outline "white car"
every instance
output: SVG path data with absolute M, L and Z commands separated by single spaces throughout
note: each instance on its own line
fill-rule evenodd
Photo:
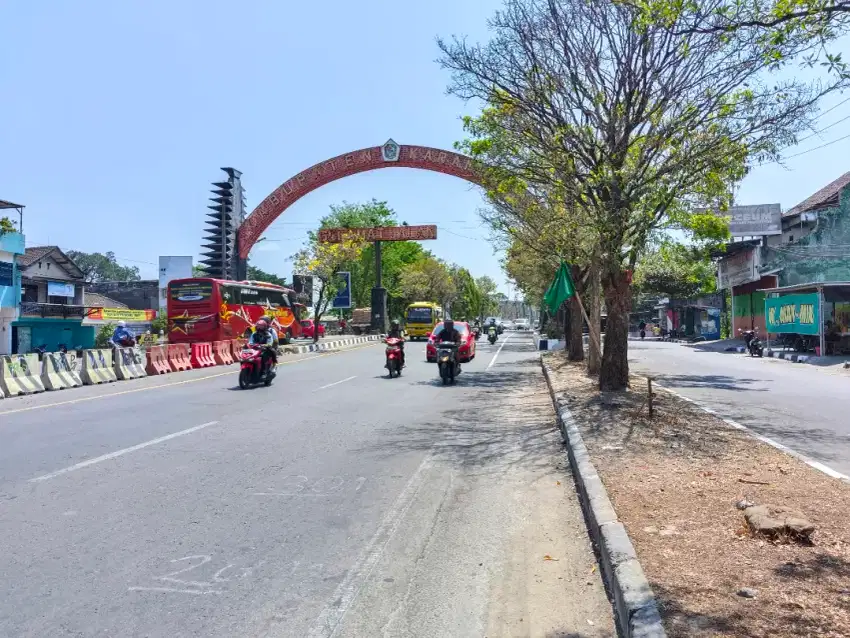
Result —
M 514 320 L 514 330 L 525 330 L 529 329 L 529 323 L 527 319 L 522 318 Z

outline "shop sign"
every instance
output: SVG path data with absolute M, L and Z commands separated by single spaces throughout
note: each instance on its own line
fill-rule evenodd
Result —
M 778 297 L 769 297 L 765 299 L 765 312 L 767 320 L 766 328 L 769 333 L 792 333 L 810 335 L 816 335 L 820 333 L 820 314 L 818 293 L 808 293 L 806 294 L 791 294 Z
M 88 315 L 91 320 L 116 321 L 149 322 L 156 318 L 157 311 L 152 309 L 146 310 L 141 310 L 114 308 L 94 308 Z
M 718 288 L 722 290 L 753 281 L 757 281 L 760 277 L 759 269 L 760 261 L 760 251 L 754 247 L 748 250 L 723 258 L 718 265 Z

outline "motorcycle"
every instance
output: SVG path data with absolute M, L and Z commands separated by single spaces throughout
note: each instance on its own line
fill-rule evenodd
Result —
M 240 352 L 240 363 L 239 386 L 243 390 L 257 384 L 262 383 L 266 386 L 270 386 L 276 375 L 276 367 L 272 358 L 268 358 L 268 363 L 263 370 L 263 350 L 272 346 L 261 346 L 246 344 Z
M 473 328 L 473 332 L 474 338 L 476 341 L 480 339 L 482 335 L 480 326 L 474 326 Z
M 763 357 L 764 350 L 764 346 L 758 334 L 758 330 L 757 328 L 753 330 L 747 330 L 739 329 L 739 332 L 742 333 L 742 338 L 744 339 L 746 348 L 751 357 Z
M 402 347 L 403 339 L 391 337 L 384 340 L 388 347 L 385 349 L 386 362 L 385 366 L 388 371 L 390 379 L 396 376 L 401 376 L 402 362 Z
M 443 385 L 453 384 L 457 375 L 460 373 L 460 367 L 457 356 L 459 344 L 448 342 L 441 342 L 437 344 L 437 358 L 438 368 Z
M 488 331 L 488 340 L 491 345 L 497 341 L 498 331 L 496 327 L 491 326 Z

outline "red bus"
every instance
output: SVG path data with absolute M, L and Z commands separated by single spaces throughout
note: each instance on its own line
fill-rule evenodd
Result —
M 231 281 L 206 278 L 175 279 L 169 283 L 167 299 L 168 341 L 174 343 L 207 342 L 232 339 L 245 336 L 260 317 L 267 315 L 272 316 L 272 325 L 283 343 L 301 336 L 299 310 L 295 305 L 295 292 L 287 288 L 259 281 Z

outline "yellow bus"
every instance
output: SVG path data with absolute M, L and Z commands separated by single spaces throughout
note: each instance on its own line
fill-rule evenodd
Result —
M 443 318 L 443 312 L 441 307 L 435 303 L 431 302 L 415 302 L 408 306 L 405 313 L 405 329 L 408 335 L 412 339 L 425 338 Z

